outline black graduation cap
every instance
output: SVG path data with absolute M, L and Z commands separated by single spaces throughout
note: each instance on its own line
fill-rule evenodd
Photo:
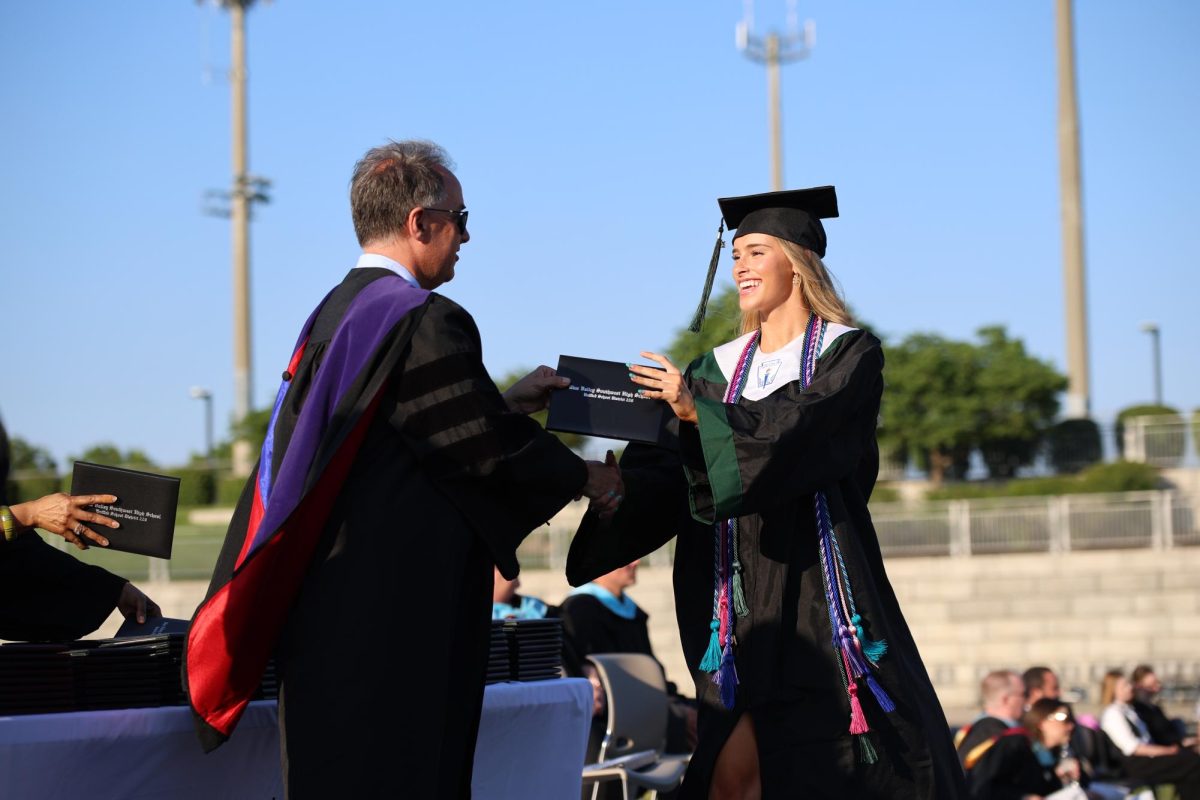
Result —
M 721 235 L 725 226 L 738 232 L 733 238 L 750 233 L 763 233 L 798 244 L 824 257 L 826 250 L 826 235 L 820 219 L 838 217 L 836 192 L 832 185 L 806 189 L 783 191 L 718 199 L 723 219 L 718 231 L 718 237 L 710 264 L 703 295 L 689 328 L 693 333 L 700 330 L 714 279 L 720 251 L 724 244 Z

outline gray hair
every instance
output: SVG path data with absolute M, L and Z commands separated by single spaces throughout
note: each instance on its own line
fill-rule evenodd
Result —
M 358 241 L 361 246 L 390 237 L 401 231 L 409 214 L 414 208 L 436 206 L 445 200 L 445 184 L 440 170 L 451 171 L 452 163 L 443 148 L 432 142 L 420 140 L 392 141 L 368 151 L 355 166 L 350 185 L 350 197 L 353 223 Z

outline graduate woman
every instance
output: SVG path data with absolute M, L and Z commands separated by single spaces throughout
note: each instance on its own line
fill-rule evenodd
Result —
M 875 430 L 883 386 L 883 356 L 878 339 L 854 326 L 822 262 L 827 242 L 821 219 L 838 216 L 833 186 L 719 200 L 733 239 L 733 275 L 743 316 L 743 335 L 699 357 L 683 373 L 663 355 L 642 353 L 663 368 L 631 367 L 631 379 L 647 397 L 666 401 L 676 417 L 660 446 L 630 444 L 621 461 L 626 497 L 613 517 L 586 516 L 568 559 L 568 579 L 576 585 L 648 553 L 677 535 L 674 570 L 677 621 L 700 701 L 699 741 L 682 788 L 683 798 L 955 798 L 966 795 L 947 724 L 885 572 L 867 504 L 879 469 Z M 699 330 L 722 244 L 719 240 L 692 330 Z

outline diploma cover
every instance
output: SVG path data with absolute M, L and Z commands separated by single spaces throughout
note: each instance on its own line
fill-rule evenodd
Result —
M 116 520 L 121 526 L 115 529 L 93 524 L 88 526 L 109 540 L 109 549 L 169 559 L 171 555 L 179 488 L 179 478 L 121 468 L 76 461 L 74 465 L 71 495 L 114 494 L 119 500 L 113 505 L 92 505 L 86 509 Z
M 666 423 L 671 419 L 670 407 L 663 401 L 638 397 L 636 393 L 641 387 L 630 380 L 628 366 L 624 363 L 569 356 L 560 356 L 556 374 L 570 378 L 571 386 L 552 392 L 546 426 L 548 430 L 582 434 L 592 436 L 654 444 L 663 440 Z

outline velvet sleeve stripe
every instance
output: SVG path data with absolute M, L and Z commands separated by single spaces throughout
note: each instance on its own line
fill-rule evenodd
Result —
M 401 402 L 419 401 L 422 397 L 446 391 L 471 391 L 476 387 L 469 385 L 476 375 L 479 356 L 477 352 L 455 352 L 428 362 L 407 367 L 403 380 L 396 388 L 396 399 Z
M 743 493 L 742 481 L 732 434 L 724 403 L 710 398 L 698 397 L 695 401 L 697 412 L 700 439 L 707 471 L 708 484 L 712 495 L 713 513 L 717 519 L 736 517 L 741 504 Z

